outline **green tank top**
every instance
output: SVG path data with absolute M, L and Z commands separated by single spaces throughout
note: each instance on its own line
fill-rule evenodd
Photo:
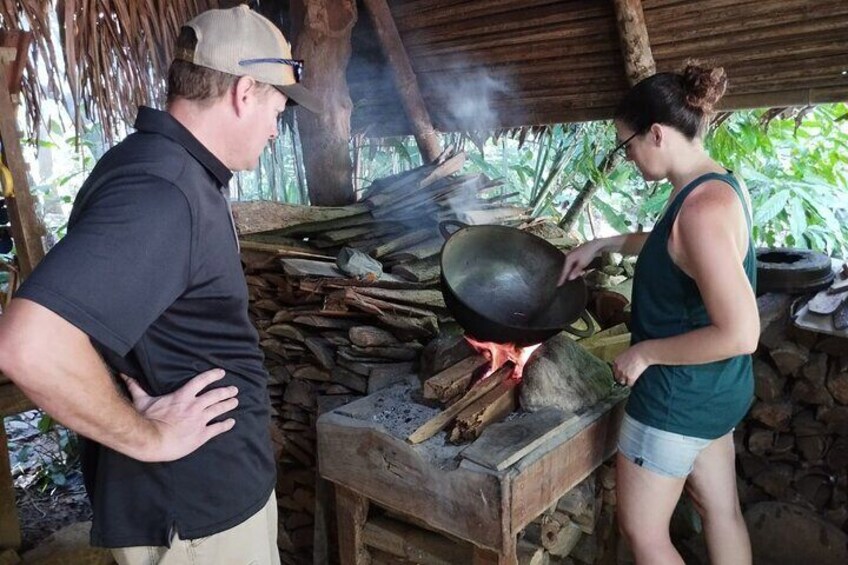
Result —
M 626 409 L 628 414 L 641 423 L 670 432 L 707 439 L 715 439 L 729 432 L 745 415 L 753 399 L 753 380 L 751 355 L 742 355 L 719 361 L 695 365 L 654 365 L 649 367 L 637 381 L 631 392 Z M 729 184 L 741 200 L 749 231 L 748 251 L 744 260 L 744 268 L 752 288 L 756 288 L 756 258 L 751 232 L 751 218 L 747 204 L 737 179 L 730 172 L 726 174 L 709 173 L 696 178 L 677 194 L 647 239 L 636 263 L 632 296 L 632 343 L 678 335 L 709 325 L 710 320 L 696 282 L 674 263 L 668 251 L 668 243 L 674 221 L 684 200 L 697 186 L 714 179 Z

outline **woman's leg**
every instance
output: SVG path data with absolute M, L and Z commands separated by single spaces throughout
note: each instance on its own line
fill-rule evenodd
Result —
M 752 560 L 750 542 L 746 525 L 743 518 L 737 492 L 735 465 L 735 451 L 731 432 L 714 441 L 699 453 L 692 472 L 688 478 L 687 489 L 702 517 L 710 562 L 714 565 L 750 565 Z
M 643 468 L 618 453 L 616 465 L 617 471 L 617 510 L 619 527 L 629 544 L 638 565 L 683 565 L 684 561 L 671 543 L 669 532 L 669 525 L 672 514 L 681 494 L 686 479 L 664 476 Z

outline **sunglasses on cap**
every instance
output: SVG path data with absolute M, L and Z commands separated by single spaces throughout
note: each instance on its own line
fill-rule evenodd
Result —
M 239 61 L 239 65 L 246 66 L 256 64 L 284 64 L 292 67 L 295 80 L 296 83 L 300 83 L 302 79 L 304 68 L 304 61 L 300 60 L 279 58 L 259 58 L 255 59 L 248 59 Z

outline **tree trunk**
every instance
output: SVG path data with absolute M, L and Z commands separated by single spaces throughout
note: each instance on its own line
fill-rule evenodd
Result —
M 355 199 L 352 181 L 352 165 L 349 152 L 351 103 L 346 80 L 346 70 L 351 52 L 351 31 L 357 19 L 356 2 L 349 0 L 301 0 L 303 17 L 294 45 L 295 57 L 305 60 L 304 85 L 321 98 L 324 107 L 322 113 L 314 114 L 303 109 L 297 110 L 299 129 L 311 205 L 318 206 L 338 206 L 352 203 Z

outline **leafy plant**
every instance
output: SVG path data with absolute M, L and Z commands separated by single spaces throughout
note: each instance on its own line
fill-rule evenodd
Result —
M 63 487 L 71 481 L 79 479 L 79 468 L 80 446 L 78 438 L 74 433 L 58 424 L 48 415 L 40 411 L 34 411 L 9 418 L 18 424 L 18 433 L 10 434 L 9 445 L 13 463 L 13 473 L 17 478 L 15 483 L 24 488 L 35 488 L 42 492 L 49 491 Z

